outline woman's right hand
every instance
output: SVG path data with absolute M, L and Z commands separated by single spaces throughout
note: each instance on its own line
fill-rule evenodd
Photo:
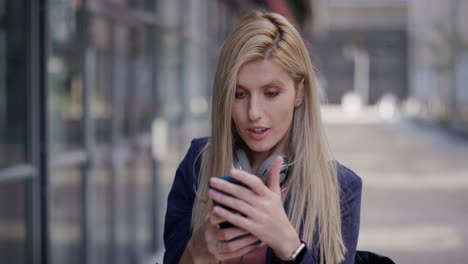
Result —
M 203 224 L 194 234 L 190 240 L 188 245 L 188 249 L 194 263 L 215 263 L 229 259 L 239 257 L 244 255 L 255 249 L 257 246 L 252 244 L 260 239 L 258 239 L 241 228 L 235 227 L 220 229 L 218 225 L 226 220 L 220 218 L 213 213 L 210 213 L 205 220 Z M 231 239 L 244 235 L 244 237 L 234 240 Z

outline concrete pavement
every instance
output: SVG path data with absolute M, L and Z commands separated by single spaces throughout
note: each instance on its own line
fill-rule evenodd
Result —
M 361 218 L 361 229 L 358 249 L 373 251 L 390 257 L 397 263 L 468 263 L 468 139 L 457 136 L 431 125 L 403 120 L 384 121 L 378 117 L 372 109 L 366 109 L 360 118 L 352 119 L 343 114 L 330 115 L 335 109 L 329 109 L 324 112 L 329 139 L 336 158 L 363 178 L 363 190 Z

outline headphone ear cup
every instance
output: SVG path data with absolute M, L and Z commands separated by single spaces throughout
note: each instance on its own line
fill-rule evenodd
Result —
M 244 150 L 242 149 L 237 149 L 235 152 L 235 159 L 237 162 L 238 163 L 234 165 L 235 168 L 243 170 L 249 173 L 252 173 L 252 169 L 251 168 L 250 163 L 246 154 Z

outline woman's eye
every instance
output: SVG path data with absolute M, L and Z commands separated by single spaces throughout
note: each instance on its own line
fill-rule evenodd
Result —
M 278 92 L 267 92 L 264 94 L 268 97 L 274 97 L 278 95 L 280 93 Z
M 241 91 L 238 92 L 237 90 L 235 93 L 235 98 L 243 98 L 245 95 L 245 93 Z

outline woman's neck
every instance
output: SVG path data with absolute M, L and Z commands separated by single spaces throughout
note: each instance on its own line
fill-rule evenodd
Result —
M 286 145 L 284 141 L 283 140 L 279 142 L 277 142 L 279 143 L 270 149 L 270 150 L 262 152 L 255 152 L 248 149 L 247 150 L 248 159 L 249 159 L 252 171 L 255 174 L 262 163 L 269 157 L 275 153 L 281 152 L 282 153 L 286 154 Z
M 253 153 L 252 151 L 252 154 L 248 156 L 250 161 L 252 172 L 255 174 L 262 163 L 265 160 L 270 156 L 270 153 L 262 152 L 264 153 Z

